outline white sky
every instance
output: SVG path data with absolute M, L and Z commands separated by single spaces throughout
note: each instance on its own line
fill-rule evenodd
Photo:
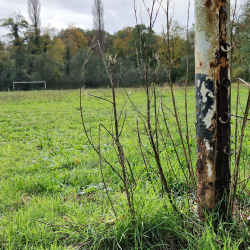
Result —
M 68 24 L 73 24 L 77 27 L 80 27 L 84 29 L 93 29 L 92 14 L 92 7 L 94 0 L 40 0 L 41 4 L 41 20 L 42 26 L 50 24 L 51 27 L 54 27 L 59 30 L 68 26 Z M 134 0 L 102 0 L 104 8 L 104 16 L 105 30 L 112 34 L 117 31 L 127 26 L 135 26 L 136 22 L 134 8 Z M 20 11 L 21 14 L 29 21 L 27 10 L 27 0 L 0 0 L 0 19 L 8 17 L 11 13 Z M 182 25 L 186 25 L 187 21 L 187 0 L 172 0 L 172 7 L 171 9 L 174 14 L 173 19 L 179 21 Z M 142 0 L 136 0 L 136 4 L 139 24 L 141 21 L 141 16 L 146 26 L 149 24 L 149 19 L 146 13 Z M 154 30 L 158 33 L 162 32 L 162 27 L 165 27 L 166 19 L 164 11 L 161 9 L 154 27 Z M 194 20 L 194 0 L 191 0 L 190 13 L 190 27 Z M 7 33 L 6 29 L 0 27 L 0 39 L 3 40 L 3 35 Z M 149 7 L 153 0 L 145 0 L 145 1 Z M 166 0 L 162 0 L 163 7 L 166 7 Z M 231 0 L 232 3 L 235 0 Z M 173 5 L 174 7 L 174 13 L 173 11 Z

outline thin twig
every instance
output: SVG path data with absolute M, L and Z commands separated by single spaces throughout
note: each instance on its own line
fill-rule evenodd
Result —
M 187 185 L 190 186 L 188 180 L 188 179 L 185 172 L 182 164 L 180 160 L 179 155 L 178 153 L 172 137 L 168 126 L 165 114 L 163 107 L 164 106 L 161 106 L 162 110 L 163 118 L 164 123 L 167 130 L 168 137 L 170 138 L 171 143 L 174 148 L 175 153 L 178 161 L 183 173 L 186 180 L 187 181 Z
M 235 164 L 235 172 L 234 181 L 232 182 L 233 188 L 232 205 L 234 204 L 236 192 L 238 179 L 239 169 L 240 160 L 244 135 L 246 123 L 249 112 L 250 104 L 250 91 L 249 91 L 247 103 L 246 105 L 244 117 L 241 129 L 241 134 L 240 138 L 239 147 L 237 153 Z M 240 80 L 244 81 L 241 79 L 240 79 Z M 249 85 L 248 82 L 247 84 Z
M 190 0 L 188 0 L 188 10 L 187 27 L 187 60 L 186 58 L 187 64 L 186 74 L 185 89 L 185 112 L 186 130 L 186 138 L 188 150 L 189 156 L 189 161 L 191 169 L 193 169 L 192 159 L 191 154 L 191 150 L 189 140 L 189 135 L 188 120 L 187 103 L 187 85 L 188 81 L 189 65 L 189 23 L 190 5 Z
M 86 94 L 89 96 L 90 96 L 100 99 L 104 100 L 112 104 L 114 104 L 112 102 L 104 98 L 96 96 L 91 94 Z
M 125 164 L 124 152 L 122 146 L 120 142 L 119 129 L 118 119 L 117 114 L 116 101 L 115 88 L 113 80 L 113 66 L 116 60 L 116 58 L 112 59 L 110 55 L 110 61 L 109 59 L 110 65 L 110 73 L 111 71 L 110 77 L 112 90 L 113 104 L 114 119 L 115 127 L 115 143 L 117 147 L 118 151 L 119 158 L 119 162 L 122 168 L 123 181 L 127 199 L 128 204 L 131 216 L 134 218 L 134 212 L 133 205 L 131 202 L 131 197 L 128 186 L 126 171 Z
M 237 118 L 245 119 L 244 118 L 244 117 L 232 114 L 230 115 Z M 247 120 L 250 120 L 248 117 Z
M 107 196 L 111 205 L 113 211 L 115 215 L 116 218 L 117 216 L 117 215 L 113 205 L 113 203 L 110 197 L 106 183 L 104 177 L 103 171 L 102 160 L 100 156 L 101 154 L 100 138 L 101 129 L 101 125 L 99 123 L 99 130 L 98 135 L 99 147 L 98 145 L 99 151 L 99 161 L 101 170 L 101 174 L 103 182 Z

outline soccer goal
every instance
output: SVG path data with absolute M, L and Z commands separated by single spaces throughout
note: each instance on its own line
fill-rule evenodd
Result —
M 46 91 L 46 81 L 25 81 L 21 82 L 13 82 L 13 91 L 15 91 L 15 85 L 18 84 L 39 84 L 43 83 L 44 84 L 44 88 Z

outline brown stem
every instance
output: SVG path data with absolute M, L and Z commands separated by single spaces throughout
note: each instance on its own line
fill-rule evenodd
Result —
M 98 145 L 99 153 L 99 161 L 101 170 L 101 174 L 103 182 L 107 196 L 111 205 L 113 211 L 116 217 L 117 217 L 117 215 L 113 205 L 113 203 L 110 197 L 106 183 L 104 177 L 103 171 L 102 160 L 100 156 L 101 155 L 100 151 L 101 153 L 100 140 L 101 126 L 99 123 L 99 131 L 98 135 L 99 147 Z
M 186 137 L 187 145 L 188 149 L 189 157 L 190 168 L 192 169 L 192 174 L 193 172 L 193 167 L 191 155 L 191 150 L 189 140 L 189 134 L 188 121 L 187 104 L 187 85 L 188 81 L 189 65 L 189 23 L 190 5 L 190 0 L 188 2 L 188 11 L 187 28 L 187 60 L 186 58 L 187 64 L 186 74 L 185 91 L 185 112 L 186 130 Z
M 131 202 L 131 198 L 128 186 L 126 170 L 125 165 L 124 152 L 121 144 L 119 138 L 119 127 L 118 120 L 116 103 L 115 88 L 113 78 L 113 66 L 115 62 L 115 58 L 112 60 L 111 56 L 110 59 L 110 78 L 112 90 L 113 104 L 114 119 L 115 127 L 115 143 L 117 147 L 118 150 L 119 162 L 122 168 L 123 181 L 127 198 L 127 200 L 131 216 L 134 217 L 134 210 Z
M 249 113 L 250 105 L 250 90 L 249 93 L 247 103 L 246 105 L 244 117 L 241 129 L 241 133 L 239 145 L 236 158 L 235 165 L 235 172 L 233 184 L 233 188 L 232 205 L 234 204 L 236 192 L 238 179 L 239 171 L 239 167 L 241 154 L 243 141 L 244 137 L 244 135 L 247 119 Z

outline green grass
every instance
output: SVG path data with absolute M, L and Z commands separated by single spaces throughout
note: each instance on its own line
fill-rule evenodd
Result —
M 134 199 L 136 215 L 136 222 L 134 226 L 128 210 L 123 184 L 114 172 L 104 164 L 105 181 L 115 208 L 116 216 L 114 214 L 103 186 L 100 169 L 99 158 L 89 144 L 82 127 L 79 104 L 79 90 L 70 91 L 50 91 L 10 92 L 0 93 L 0 191 L 0 249 L 240 249 L 245 249 L 249 241 L 249 225 L 245 225 L 238 219 L 231 225 L 221 224 L 216 233 L 210 224 L 205 225 L 198 219 L 194 207 L 189 209 L 187 189 L 183 175 L 178 165 L 173 147 L 169 142 L 168 149 L 172 164 L 176 169 L 177 180 L 171 172 L 168 176 L 168 184 L 175 192 L 178 207 L 188 216 L 183 217 L 174 211 L 167 198 L 162 192 L 157 173 L 153 171 L 149 174 L 143 172 L 134 191 Z M 138 114 L 133 106 L 129 103 L 125 106 L 127 117 L 121 139 L 125 154 L 131 163 L 135 176 L 139 176 L 144 167 L 143 159 L 140 154 L 136 132 L 136 121 Z M 82 102 L 84 116 L 89 132 L 91 127 L 93 140 L 97 143 L 99 122 L 109 128 L 112 110 L 109 102 L 87 96 L 84 90 Z M 195 163 L 195 101 L 194 88 L 190 87 L 188 91 L 188 109 L 189 125 L 191 136 L 190 141 L 193 162 Z M 103 129 L 101 133 L 101 151 L 117 167 L 117 158 L 112 146 L 111 139 Z M 242 175 L 249 173 L 249 125 L 246 130 L 242 160 Z M 173 116 L 166 110 L 169 125 L 183 165 L 186 166 Z M 130 89 L 132 99 L 140 110 L 145 113 L 145 97 L 142 89 Z M 182 88 L 176 88 L 175 93 L 184 134 L 184 92 Z M 89 93 L 111 100 L 111 91 L 106 89 L 88 90 Z M 161 93 L 164 102 L 169 109 L 173 110 L 169 88 L 164 88 Z M 120 88 L 117 92 L 118 106 L 121 110 L 126 97 Z M 249 199 L 243 191 L 239 190 L 239 194 L 245 201 L 245 215 L 249 216 Z M 241 102 L 243 109 L 247 98 L 247 89 L 243 87 L 241 91 Z M 144 135 L 143 142 L 144 148 L 149 149 L 148 139 Z M 234 86 L 232 106 L 234 111 L 236 90 Z M 167 158 L 163 168 L 168 172 Z M 150 162 L 154 169 L 155 164 L 152 158 Z M 232 129 L 232 140 L 234 143 L 234 129 Z M 108 221 L 118 218 L 114 224 Z M 163 158 L 168 156 L 163 154 Z

